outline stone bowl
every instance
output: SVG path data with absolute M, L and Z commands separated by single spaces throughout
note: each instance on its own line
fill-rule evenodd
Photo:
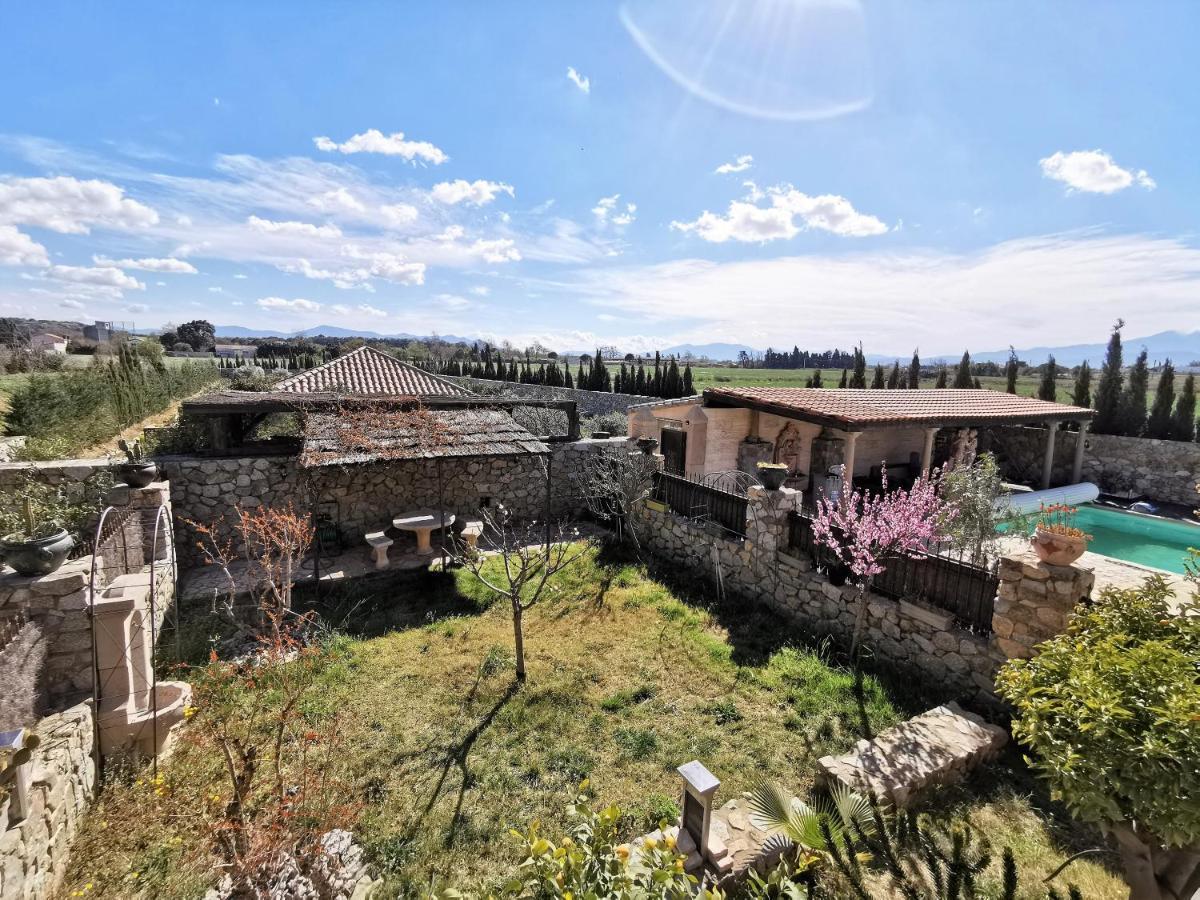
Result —
M 64 562 L 75 545 L 75 538 L 64 529 L 59 528 L 57 532 L 45 537 L 26 541 L 0 541 L 0 557 L 21 576 L 31 577 L 49 575 L 58 569 Z
M 153 462 L 128 462 L 118 465 L 117 470 L 118 475 L 122 482 L 132 488 L 144 488 L 154 481 L 158 474 L 157 464 Z

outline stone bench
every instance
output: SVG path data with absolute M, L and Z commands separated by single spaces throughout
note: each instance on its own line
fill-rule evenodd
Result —
M 828 781 L 837 780 L 862 793 L 873 792 L 880 801 L 903 809 L 930 786 L 959 782 L 974 768 L 995 758 L 1008 739 L 1007 732 L 951 702 L 928 711 L 883 732 L 872 741 L 860 740 L 853 751 L 841 756 L 825 756 L 818 761 L 821 777 Z
M 461 533 L 461 538 L 465 541 L 469 548 L 474 549 L 477 547 L 477 542 L 483 531 L 484 526 L 482 521 L 478 520 L 468 520 L 465 525 Z
M 385 569 L 389 567 L 388 550 L 393 545 L 393 539 L 387 536 L 386 531 L 381 530 L 376 532 L 364 534 L 364 539 L 371 548 L 376 569 Z

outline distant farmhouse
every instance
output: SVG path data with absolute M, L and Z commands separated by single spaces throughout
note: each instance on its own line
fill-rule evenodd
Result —
M 257 345 L 231 344 L 225 344 L 217 343 L 214 347 L 214 353 L 216 357 L 237 359 L 254 358 L 257 353 Z
M 38 351 L 61 354 L 66 354 L 68 345 L 68 337 L 49 332 L 42 332 L 31 336 L 29 342 L 30 349 Z

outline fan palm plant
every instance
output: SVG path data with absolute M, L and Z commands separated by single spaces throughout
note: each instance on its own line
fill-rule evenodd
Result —
M 751 811 L 751 822 L 756 827 L 779 835 L 797 846 L 823 854 L 830 853 L 830 841 L 841 847 L 846 836 L 873 835 L 876 829 L 876 822 L 869 799 L 840 783 L 834 784 L 827 793 L 819 795 L 810 803 L 797 797 L 778 785 L 765 781 L 758 784 L 749 795 L 748 801 Z M 868 854 L 860 854 L 861 861 L 866 861 Z

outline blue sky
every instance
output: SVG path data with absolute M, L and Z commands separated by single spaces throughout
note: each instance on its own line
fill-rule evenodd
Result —
M 1101 340 L 1119 315 L 1134 334 L 1200 327 L 1199 102 L 1193 85 L 1200 7 L 1189 3 L 972 4 L 787 0 L 637 0 L 591 3 L 19 4 L 6 7 L 0 61 L 0 308 L 6 314 L 129 320 L 142 327 L 193 318 L 286 330 L 326 323 L 375 331 L 479 335 L 572 350 L 603 341 L 629 349 L 719 341 L 818 348 L 862 340 L 870 352 L 940 353 Z

